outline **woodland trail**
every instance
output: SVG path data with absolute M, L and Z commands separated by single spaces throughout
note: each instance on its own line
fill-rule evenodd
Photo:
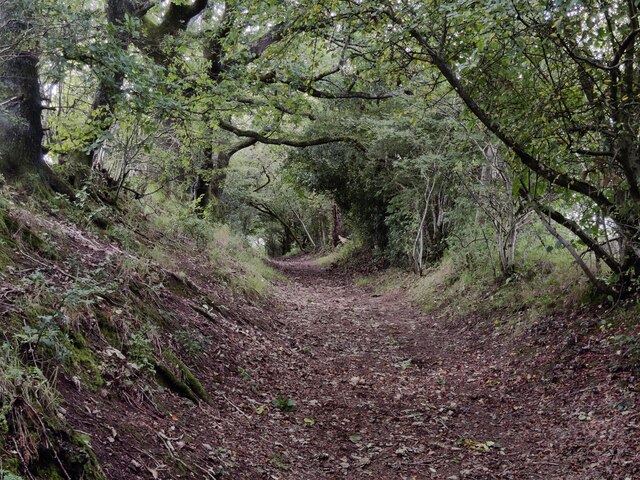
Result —
M 290 353 L 270 375 L 273 389 L 297 402 L 292 412 L 281 412 L 272 407 L 263 420 L 253 425 L 252 437 L 274 442 L 269 464 L 278 468 L 262 470 L 257 461 L 246 478 L 311 479 L 390 479 L 582 479 L 637 478 L 640 463 L 633 446 L 625 447 L 625 435 L 637 434 L 637 423 L 614 420 L 594 402 L 598 392 L 581 387 L 579 379 L 569 391 L 562 380 L 543 383 L 522 372 L 497 335 L 475 329 L 473 323 L 451 324 L 420 313 L 400 291 L 377 295 L 366 288 L 354 286 L 351 276 L 318 267 L 311 259 L 299 258 L 273 262 L 290 279 L 278 291 L 279 317 L 290 340 Z M 583 410 L 589 418 L 578 417 Z

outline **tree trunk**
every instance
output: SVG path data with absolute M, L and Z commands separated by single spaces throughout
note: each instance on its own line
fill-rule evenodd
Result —
M 332 238 L 333 246 L 336 247 L 341 243 L 340 238 L 343 234 L 343 221 L 341 213 L 336 203 L 334 201 L 333 210 L 333 223 Z
M 44 132 L 41 119 L 42 105 L 38 72 L 38 57 L 30 34 L 34 12 L 33 3 L 16 0 L 6 0 L 0 3 L 0 25 L 4 26 L 0 32 L 0 45 L 5 47 L 6 56 L 0 59 L 0 173 L 10 179 L 15 180 L 30 174 L 35 174 L 40 176 L 44 185 L 50 186 L 62 193 L 70 193 L 68 186 L 58 180 L 44 161 L 42 143 Z
M 193 199 L 195 203 L 196 210 L 199 215 L 203 215 L 206 210 L 215 207 L 214 202 L 219 201 L 223 193 L 223 187 L 226 176 L 226 168 L 228 167 L 231 155 L 229 152 L 223 151 L 215 153 L 211 149 L 207 148 L 204 154 L 205 160 L 200 172 L 196 177 L 193 192 Z M 214 211 L 214 217 L 219 217 L 222 212 Z

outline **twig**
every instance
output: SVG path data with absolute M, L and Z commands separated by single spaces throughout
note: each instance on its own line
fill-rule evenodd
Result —
M 226 396 L 224 393 L 220 392 L 220 394 L 223 398 L 226 401 L 232 406 L 233 406 L 235 410 L 236 410 L 241 414 L 247 419 L 250 420 L 250 417 L 244 412 Z
M 204 309 L 198 306 L 191 304 L 189 304 L 192 309 L 200 314 L 209 320 L 215 322 L 217 319 L 207 311 Z
M 37 263 L 43 267 L 50 270 L 52 269 L 56 271 L 70 279 L 75 280 L 75 277 L 68 273 L 64 271 L 60 268 L 55 265 L 49 265 L 29 255 L 24 251 L 20 248 L 19 251 L 22 255 L 31 260 Z
M 21 100 L 22 98 L 22 96 L 15 96 L 13 97 L 8 99 L 2 102 L 0 102 L 0 107 L 4 107 L 4 106 L 17 100 Z
M 16 451 L 19 457 L 30 480 L 35 480 L 28 468 L 27 463 L 24 458 L 16 441 L 14 437 L 13 442 L 15 447 L 15 451 Z

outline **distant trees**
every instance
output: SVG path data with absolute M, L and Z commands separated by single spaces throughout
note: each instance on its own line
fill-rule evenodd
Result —
M 455 91 L 471 113 L 506 146 L 536 179 L 536 190 L 528 189 L 524 197 L 546 216 L 578 237 L 584 246 L 611 269 L 618 293 L 637 289 L 640 272 L 640 203 L 638 137 L 640 114 L 637 105 L 639 83 L 637 38 L 640 33 L 637 4 L 633 1 L 603 2 L 594 1 L 560 2 L 546 5 L 496 0 L 485 4 L 457 2 L 441 5 L 437 2 L 382 3 L 373 8 L 384 20 L 379 27 L 395 40 L 396 52 L 413 64 L 431 66 Z M 561 194 L 565 208 L 558 201 L 547 202 L 556 195 L 541 195 L 546 189 Z M 596 225 L 591 219 L 603 212 L 607 220 Z M 527 188 L 528 181 L 520 178 L 513 188 Z

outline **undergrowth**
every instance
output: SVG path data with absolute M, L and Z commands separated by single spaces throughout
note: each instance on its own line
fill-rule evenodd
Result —
M 551 313 L 557 309 L 566 309 L 581 303 L 589 289 L 580 272 L 568 256 L 560 252 L 552 255 L 544 255 L 541 251 L 539 255 L 532 255 L 526 265 L 507 279 L 494 279 L 480 268 L 468 269 L 452 256 L 448 256 L 438 265 L 427 271 L 425 275 L 410 286 L 412 296 L 426 314 L 435 311 L 450 317 L 454 317 L 478 313 L 484 316 L 493 316 L 495 324 L 505 323 L 517 323 L 527 318 L 532 320 Z
M 203 258 L 209 258 L 211 275 L 237 292 L 250 296 L 263 297 L 268 293 L 271 281 L 281 278 L 281 275 L 264 262 L 265 253 L 264 248 L 253 245 L 245 238 L 232 231 L 228 225 L 217 223 L 206 217 L 196 217 L 189 205 L 182 205 L 174 201 L 165 201 L 161 195 L 148 199 L 142 206 L 142 214 L 150 218 L 151 227 L 161 233 L 162 240 L 145 253 L 153 260 L 179 271 L 181 258 L 175 255 L 177 245 L 183 244 L 185 252 L 191 252 L 194 261 L 201 262 Z
M 345 243 L 338 246 L 316 260 L 318 265 L 325 267 L 336 265 L 342 265 L 350 261 L 358 252 L 362 250 L 363 246 L 362 242 L 357 239 L 350 240 Z

